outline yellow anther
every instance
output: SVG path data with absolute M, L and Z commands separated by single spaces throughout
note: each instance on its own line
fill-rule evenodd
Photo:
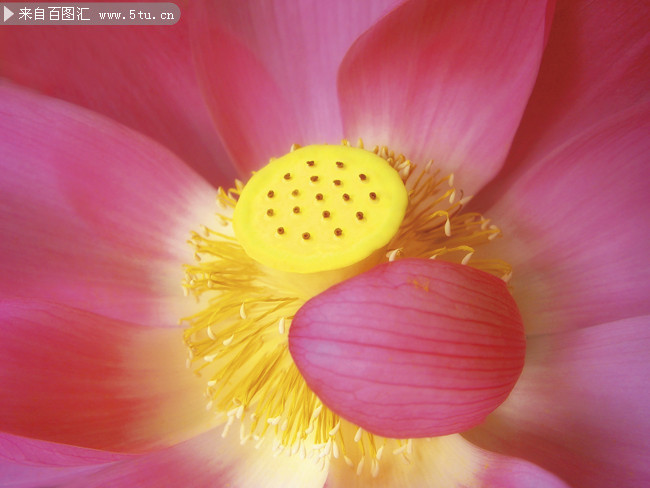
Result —
M 363 149 L 346 146 L 313 145 L 300 148 L 272 161 L 253 176 L 241 192 L 234 211 L 233 226 L 237 239 L 249 256 L 267 266 L 288 272 L 309 273 L 342 268 L 361 261 L 388 244 L 400 227 L 408 205 L 408 193 L 398 172 L 386 160 L 374 153 Z

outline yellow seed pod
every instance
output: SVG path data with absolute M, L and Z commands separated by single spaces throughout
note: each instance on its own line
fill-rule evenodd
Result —
M 346 146 L 313 145 L 300 148 L 272 161 L 253 175 L 242 191 L 234 211 L 233 224 L 236 237 L 249 256 L 267 266 L 284 271 L 299 273 L 310 273 L 341 268 L 359 262 L 387 244 L 396 233 L 404 217 L 408 201 L 408 193 L 398 173 L 387 161 L 370 151 Z

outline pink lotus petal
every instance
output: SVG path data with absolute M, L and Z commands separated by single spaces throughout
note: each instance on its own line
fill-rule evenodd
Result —
M 521 456 L 561 476 L 574 486 L 602 487 L 621 486 L 638 487 L 650 484 L 650 469 L 646 459 L 650 448 L 650 425 L 647 419 L 650 403 L 647 382 L 650 372 L 648 353 L 650 346 L 650 315 L 628 319 L 569 332 L 535 337 L 529 341 L 526 367 L 511 396 L 483 425 L 467 434 L 470 440 L 484 447 L 507 454 Z
M 0 485 L 6 488 L 33 488 L 37 486 L 51 486 L 53 482 L 60 483 L 67 482 L 79 479 L 112 463 L 129 458 L 129 455 L 118 454 L 41 441 L 0 433 Z
M 520 315 L 503 281 L 488 274 L 462 265 L 420 259 L 405 259 L 382 265 L 331 288 L 309 301 L 298 312 L 290 328 L 289 347 L 296 364 L 310 387 L 335 413 L 373 433 L 388 437 L 400 438 L 444 435 L 462 431 L 478 424 L 507 397 L 523 367 L 525 344 Z
M 180 330 L 144 327 L 57 305 L 35 301 L 16 300 L 0 302 L 0 354 L 3 364 L 0 374 L 0 390 L 12 394 L 4 396 L 0 408 L 0 430 L 11 434 L 85 447 L 132 452 L 162 447 L 184 439 L 208 428 L 210 416 L 205 410 L 204 383 L 185 368 L 186 351 Z
M 392 487 L 481 488 L 569 488 L 566 484 L 554 475 L 527 461 L 505 456 L 480 449 L 457 435 L 427 440 L 413 440 L 412 453 L 408 455 L 410 462 L 404 462 L 401 456 L 393 456 L 390 452 L 384 453 L 379 464 L 379 472 L 377 477 L 372 477 L 368 469 L 360 475 L 340 460 L 333 460 L 325 488 L 387 488 Z
M 5 462 L 11 462 L 34 466 L 67 467 L 93 465 L 109 463 L 125 459 L 133 455 L 109 452 L 43 441 L 2 433 L 0 433 L 0 458 Z
M 207 98 L 220 133 L 229 151 L 240 168 L 246 172 L 264 166 L 269 158 L 285 154 L 293 143 L 338 143 L 343 136 L 336 87 L 336 71 L 349 45 L 383 13 L 400 0 L 384 0 L 358 3 L 341 0 L 296 2 L 291 0 L 256 2 L 237 0 L 221 0 L 217 2 L 201 2 L 194 12 L 194 46 L 201 71 Z
M 650 270 L 642 264 L 650 237 L 647 222 L 650 200 L 647 196 L 647 183 L 650 179 L 650 167 L 647 163 L 650 146 L 650 103 L 646 102 L 601 121 L 522 173 L 513 187 L 501 195 L 496 205 L 483 213 L 498 223 L 505 237 L 489 249 L 495 257 L 506 258 L 514 267 L 513 293 L 523 315 L 527 333 L 532 334 L 583 327 L 604 321 L 650 313 L 650 303 L 647 299 L 650 288 Z
M 495 182 L 500 189 L 512 182 L 506 178 L 520 166 L 534 164 L 573 138 L 615 113 L 629 109 L 648 97 L 648 80 L 650 76 L 650 64 L 648 58 L 650 47 L 646 20 L 650 15 L 650 4 L 642 0 L 603 0 L 595 3 L 589 0 L 562 1 L 556 9 L 549 42 L 545 51 L 537 81 L 505 167 L 508 172 Z M 498 196 L 501 190 L 497 190 L 493 196 Z
M 0 35 L 0 75 L 28 87 L 102 113 L 166 145 L 198 172 L 214 184 L 225 184 L 232 179 L 234 173 L 218 137 L 197 83 L 190 51 L 188 25 L 183 11 L 180 21 L 174 26 L 136 28 L 130 27 L 76 26 L 72 28 L 31 27 L 27 29 L 15 28 L 4 29 Z
M 475 192 L 495 175 L 503 164 L 533 86 L 543 50 L 545 32 L 551 16 L 553 2 L 513 2 L 506 1 L 412 0 L 397 9 L 371 29 L 354 44 L 340 68 L 339 89 L 346 137 L 363 137 L 367 145 L 386 145 L 416 161 L 423 162 L 433 159 L 444 171 L 456 173 L 458 183 L 467 194 Z
M 101 466 L 56 467 L 27 466 L 11 463 L 6 463 L 0 458 L 0 487 L 5 488 L 44 488 L 68 486 L 68 483 L 74 482 L 85 478 L 103 467 Z
M 161 325 L 175 325 L 190 305 L 181 292 L 182 263 L 192 261 L 191 251 L 186 242 L 191 229 L 211 220 L 214 207 L 214 190 L 172 154 L 148 139 L 102 117 L 66 103 L 30 92 L 5 83 L 0 85 L 0 144 L 2 176 L 0 180 L 0 230 L 1 294 L 51 300 L 125 320 Z
M 522 459 L 518 459 L 514 457 L 501 456 L 495 453 L 483 451 L 481 456 L 483 462 L 484 470 L 478 477 L 480 481 L 480 486 L 487 488 L 570 488 L 568 484 L 555 475 L 534 464 Z
M 272 441 L 268 440 L 260 449 L 255 449 L 253 441 L 241 446 L 239 436 L 231 435 L 223 440 L 220 433 L 213 430 L 186 442 L 170 448 L 114 464 L 96 473 L 90 474 L 65 488 L 152 488 L 171 487 L 212 488 L 216 487 L 251 488 L 284 488 L 289 487 L 312 488 L 322 488 L 327 471 L 311 461 L 306 461 L 297 456 L 273 456 Z

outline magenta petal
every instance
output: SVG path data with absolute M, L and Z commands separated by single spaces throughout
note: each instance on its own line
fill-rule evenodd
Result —
M 209 428 L 212 415 L 205 411 L 204 382 L 191 373 L 185 365 L 187 354 L 182 338 L 182 331 L 177 329 L 144 327 L 49 303 L 24 300 L 0 300 L 0 391 L 5 392 L 0 407 L 0 430 L 11 434 L 78 446 L 126 452 L 138 452 L 170 445 Z
M 644 0 L 573 0 L 561 2 L 556 9 L 548 44 L 543 57 L 538 78 L 506 164 L 506 170 L 515 171 L 519 165 L 529 165 L 558 149 L 565 143 L 611 115 L 638 105 L 642 100 L 647 99 L 650 74 L 649 52 L 650 44 L 646 19 L 650 17 L 650 4 Z
M 650 316 L 642 316 L 568 332 L 535 336 L 529 340 L 526 368 L 508 400 L 481 426 L 465 434 L 472 441 L 483 447 L 509 455 L 521 456 L 559 475 L 576 487 L 608 488 L 614 486 L 637 487 L 650 486 L 650 466 L 646 460 L 650 449 L 650 425 L 648 418 L 650 399 L 647 384 L 650 373 L 648 354 L 650 347 Z
M 0 458 L 0 486 L 3 488 L 44 488 L 68 486 L 67 484 L 86 477 L 91 474 L 101 469 L 104 465 L 94 466 L 52 467 L 25 465 L 7 462 Z
M 379 266 L 329 289 L 306 303 L 294 317 L 289 336 L 289 347 L 295 362 L 311 388 L 335 413 L 373 433 L 394 438 L 437 436 L 463 431 L 478 424 L 507 397 L 523 367 L 525 341 L 519 312 L 503 281 L 485 273 L 466 266 L 428 260 L 407 259 Z
M 131 455 L 78 447 L 74 446 L 43 441 L 2 433 L 0 433 L 0 459 L 9 462 L 21 463 L 27 465 L 38 466 L 67 467 L 76 466 L 95 465 L 114 462 L 130 457 Z
M 285 488 L 289 487 L 310 488 L 322 488 L 327 472 L 318 465 L 297 455 L 291 456 L 273 456 L 272 441 L 264 442 L 261 448 L 257 449 L 252 441 L 242 445 L 238 435 L 231 435 L 223 439 L 219 433 L 212 430 L 178 445 L 113 464 L 65 486 L 69 488 L 209 488 Z
M 181 292 L 182 263 L 192 260 L 192 253 L 186 241 L 192 229 L 210 221 L 214 207 L 214 189 L 169 151 L 151 140 L 103 117 L 65 102 L 41 95 L 5 82 L 0 84 L 0 236 L 0 294 L 49 300 L 125 320 L 156 325 L 175 325 L 190 304 Z
M 0 36 L 0 75 L 15 82 L 106 115 L 164 144 L 213 184 L 226 184 L 234 173 L 212 122 L 198 85 L 191 56 L 187 12 L 183 11 L 179 22 L 173 26 L 136 28 L 128 27 L 76 26 L 72 29 L 46 26 L 34 26 L 27 29 L 16 28 L 4 29 Z
M 91 473 L 117 462 L 133 456 L 118 454 L 35 440 L 6 434 L 0 434 L 0 486 L 14 488 L 31 488 L 45 486 L 50 486 L 54 483 L 69 482 L 87 476 Z
M 221 136 L 240 169 L 250 171 L 265 165 L 270 157 L 277 157 L 287 152 L 292 144 L 339 143 L 343 136 L 336 86 L 337 69 L 350 44 L 381 15 L 401 0 L 374 0 L 370 2 L 351 2 L 347 0 L 310 1 L 278 0 L 261 2 L 242 0 L 200 1 L 193 11 L 193 46 L 207 99 Z
M 277 157 L 287 152 L 292 144 L 298 142 L 300 132 L 296 121 L 286 109 L 288 103 L 278 86 L 274 83 L 265 67 L 249 50 L 217 23 L 210 21 L 210 17 L 197 16 L 197 24 L 194 30 L 198 67 L 205 89 L 207 102 L 220 135 L 228 151 L 242 174 L 246 174 L 265 165 L 271 157 Z
M 486 488 L 569 488 L 569 485 L 553 474 L 536 465 L 525 460 L 512 457 L 508 457 L 487 451 L 483 451 L 478 455 L 482 458 L 483 464 L 483 470 L 479 470 L 478 477 L 481 483 L 480 486 Z
M 345 133 L 350 138 L 362 137 L 368 145 L 386 145 L 416 161 L 425 162 L 431 159 L 444 171 L 456 173 L 458 183 L 465 192 L 474 193 L 494 176 L 504 162 L 534 83 L 541 57 L 553 2 L 535 1 L 531 2 L 439 0 L 412 0 L 397 9 L 374 26 L 352 46 L 340 68 L 339 88 Z
M 341 460 L 332 460 L 326 488 L 391 488 L 395 487 L 476 488 L 569 488 L 564 482 L 548 471 L 525 460 L 506 456 L 479 448 L 458 435 L 433 438 L 412 440 L 412 452 L 409 456 L 410 462 L 406 463 L 401 457 L 391 457 L 391 453 L 385 453 L 379 465 L 378 477 L 372 477 L 366 470 L 359 475 Z
M 650 179 L 648 156 L 650 149 L 650 102 L 646 101 L 602 120 L 545 157 L 526 167 L 507 191 L 499 195 L 496 204 L 482 213 L 495 220 L 505 235 L 485 250 L 495 258 L 505 258 L 513 265 L 513 294 L 521 310 L 528 334 L 540 334 L 577 328 L 613 320 L 650 313 L 650 271 L 644 262 L 650 237 L 647 216 L 650 211 L 647 184 Z

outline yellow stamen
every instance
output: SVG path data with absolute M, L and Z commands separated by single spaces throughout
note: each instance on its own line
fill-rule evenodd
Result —
M 359 472 L 367 470 L 375 477 L 379 472 L 382 453 L 393 453 L 409 463 L 413 444 L 408 440 L 384 439 L 358 428 L 331 412 L 307 386 L 291 358 L 286 344 L 293 317 L 304 302 L 332 285 L 383 262 L 410 257 L 440 259 L 478 268 L 508 280 L 512 273 L 506 262 L 483 259 L 480 251 L 500 234 L 500 230 L 479 214 L 461 212 L 468 199 L 455 187 L 453 175 L 440 176 L 432 161 L 421 168 L 384 147 L 370 151 L 350 147 L 346 140 L 342 146 L 292 146 L 292 151 L 255 174 L 246 186 L 237 180 L 232 190 L 218 189 L 218 231 L 204 226 L 201 233 L 193 233 L 190 243 L 195 250 L 195 263 L 186 267 L 185 292 L 207 300 L 202 310 L 185 319 L 185 338 L 189 354 L 188 363 L 198 375 L 206 378 L 206 404 L 224 423 L 223 436 L 227 435 L 235 421 L 239 422 L 239 437 L 242 444 L 252 438 L 257 448 L 268 438 L 278 453 L 293 454 L 319 462 L 339 457 Z M 323 223 L 325 210 L 332 222 Z M 320 243 L 326 235 L 330 244 Z

